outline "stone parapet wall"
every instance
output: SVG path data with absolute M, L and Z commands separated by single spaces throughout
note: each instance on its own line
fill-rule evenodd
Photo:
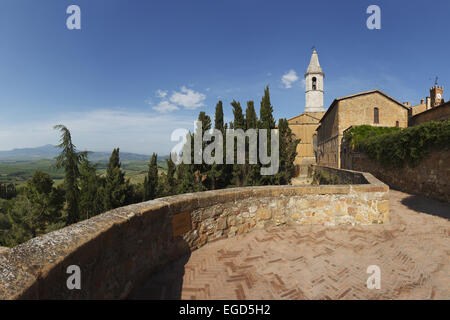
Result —
M 384 166 L 368 158 L 365 154 L 355 153 L 350 153 L 350 161 L 346 161 L 353 170 L 359 170 L 369 172 L 379 179 L 383 181 L 391 187 L 408 193 L 424 195 L 428 197 L 444 201 L 450 202 L 450 150 L 432 150 L 416 167 L 412 168 L 406 166 L 403 168 L 396 168 Z
M 330 176 L 331 180 L 336 182 L 336 184 L 369 184 L 369 182 L 366 178 L 364 173 L 356 171 L 349 170 L 339 169 L 332 167 L 313 165 L 309 166 L 308 175 L 312 176 L 314 172 L 321 172 L 325 173 Z
M 0 253 L 0 299 L 125 299 L 136 284 L 173 261 L 210 242 L 248 232 L 253 229 L 279 225 L 299 225 L 320 224 L 329 225 L 386 223 L 389 219 L 388 187 L 369 174 L 364 174 L 367 184 L 351 185 L 299 186 L 278 186 L 252 187 L 210 191 L 162 198 L 113 210 L 59 230 L 52 232 Z M 69 290 L 65 284 L 69 276 L 66 272 L 69 265 L 78 265 L 81 270 L 81 290 Z

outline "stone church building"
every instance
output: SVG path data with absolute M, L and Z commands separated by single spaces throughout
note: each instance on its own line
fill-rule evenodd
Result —
M 301 140 L 297 148 L 297 156 L 294 164 L 302 166 L 314 163 L 338 168 L 346 167 L 347 151 L 343 140 L 344 132 L 353 126 L 366 125 L 389 127 L 399 127 L 403 128 L 432 120 L 439 121 L 450 119 L 450 102 L 444 103 L 443 88 L 436 84 L 430 90 L 430 96 L 422 100 L 420 104 L 413 107 L 409 102 L 402 103 L 377 89 L 353 94 L 335 99 L 325 113 L 324 106 L 324 74 L 320 65 L 317 52 L 314 49 L 305 76 L 305 94 L 306 102 L 304 113 L 288 120 L 289 126 L 297 138 Z
M 317 147 L 317 164 L 340 168 L 344 157 L 345 150 L 341 148 L 344 132 L 353 126 L 362 125 L 367 125 L 387 127 L 399 127 L 404 128 L 408 126 L 409 108 L 403 104 L 379 90 L 372 90 L 335 99 L 325 114 L 320 121 L 320 125 L 317 129 L 318 142 Z
M 316 159 L 314 151 L 314 141 L 316 137 L 316 130 L 322 117 L 325 113 L 323 100 L 324 94 L 324 74 L 321 68 L 316 50 L 314 50 L 311 57 L 310 62 L 305 75 L 305 93 L 306 103 L 304 113 L 288 120 L 288 123 L 290 128 L 297 138 L 301 140 L 297 148 L 297 156 L 294 163 L 295 165 L 316 163 Z

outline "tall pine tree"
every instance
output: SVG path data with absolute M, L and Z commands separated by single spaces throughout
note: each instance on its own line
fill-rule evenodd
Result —
M 97 173 L 96 166 L 87 160 L 89 159 L 83 159 L 80 166 L 80 219 L 87 219 L 91 217 L 99 214 L 104 211 L 103 194 L 104 196 L 104 180 Z
M 275 179 L 274 183 L 282 185 L 289 183 L 291 179 L 295 176 L 295 168 L 294 161 L 297 154 L 297 146 L 301 139 L 296 139 L 290 128 L 286 119 L 279 119 L 278 127 L 280 143 L 280 150 L 279 154 L 280 158 L 279 165 L 279 172 L 275 175 Z
M 172 160 L 172 158 L 170 155 L 168 159 L 166 159 L 167 168 L 167 181 L 169 193 L 168 195 L 173 195 L 175 192 L 176 179 L 175 181 L 176 166 L 175 164 Z
M 125 173 L 121 171 L 121 166 L 119 152 L 119 148 L 113 150 L 107 168 L 105 180 L 104 205 L 104 210 L 109 210 L 120 207 L 126 204 L 126 199 L 128 191 L 128 181 L 125 181 Z
M 271 155 L 271 129 L 275 129 L 275 120 L 273 116 L 273 107 L 271 104 L 270 97 L 269 88 L 267 85 L 264 91 L 264 95 L 261 101 L 260 114 L 259 129 L 267 129 L 267 155 Z M 260 183 L 263 185 L 268 185 L 273 184 L 275 180 L 273 176 L 261 176 Z M 258 147 L 261 148 L 261 146 Z
M 224 122 L 223 105 L 221 100 L 216 105 L 215 113 L 214 128 L 222 133 L 223 142 L 222 146 L 217 146 L 222 148 L 222 152 L 223 156 L 222 160 L 222 164 L 218 163 L 214 163 L 211 168 L 208 174 L 210 178 L 211 182 L 210 186 L 212 190 L 216 189 L 225 188 L 229 184 L 230 176 L 230 170 L 227 170 L 227 166 L 225 164 L 225 157 L 226 153 L 225 144 L 225 129 Z
M 80 175 L 79 168 L 80 162 L 87 156 L 87 152 L 77 152 L 75 146 L 72 142 L 70 131 L 64 125 L 57 125 L 53 128 L 61 132 L 61 142 L 57 147 L 63 149 L 56 159 L 56 168 L 63 168 L 65 173 L 64 180 L 64 187 L 66 200 L 67 214 L 67 223 L 70 224 L 77 222 L 80 218 L 79 213 L 79 204 L 80 192 L 78 183 Z
M 237 164 L 237 138 L 235 138 L 234 149 L 234 162 L 232 172 L 233 177 L 232 182 L 235 186 L 239 187 L 244 185 L 245 181 L 245 164 Z M 239 102 L 232 100 L 231 104 L 233 108 L 233 113 L 234 117 L 233 128 L 235 130 L 240 129 L 245 130 L 245 120 L 242 108 Z
M 247 172 L 246 176 L 245 185 L 250 186 L 260 185 L 260 166 L 257 162 L 257 164 L 247 164 Z M 258 120 L 253 101 L 247 101 L 246 118 L 246 125 L 247 125 L 246 129 L 256 129 L 257 131 L 258 125 Z M 257 153 L 258 151 L 258 142 L 257 140 L 256 145 L 252 145 L 248 144 L 248 149 L 247 147 L 248 152 L 247 157 L 248 159 L 248 154 L 253 151 Z
M 53 181 L 47 173 L 37 170 L 25 185 L 23 194 L 14 199 L 8 214 L 11 224 L 11 229 L 9 233 L 7 243 L 11 246 L 21 243 L 50 231 L 63 227 L 65 222 L 61 214 L 64 202 L 64 198 L 62 190 L 53 187 Z
M 152 200 L 156 198 L 157 197 L 158 183 L 158 175 L 157 158 L 157 154 L 153 152 L 150 162 L 147 177 L 145 178 L 144 185 L 144 201 Z

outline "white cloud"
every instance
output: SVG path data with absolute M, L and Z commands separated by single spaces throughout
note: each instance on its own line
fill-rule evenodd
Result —
M 291 69 L 290 71 L 283 75 L 281 80 L 285 86 L 285 88 L 291 88 L 293 83 L 299 80 L 299 78 L 294 70 Z
M 14 124 L 0 123 L 0 150 L 9 150 L 14 148 L 35 147 L 47 144 L 57 144 L 59 140 L 59 133 L 52 127 L 57 124 L 64 124 L 71 132 L 74 143 L 79 150 L 104 151 L 110 151 L 119 146 L 121 151 L 148 154 L 156 152 L 160 155 L 167 155 L 177 143 L 170 140 L 172 131 L 179 128 L 184 128 L 192 131 L 195 117 L 166 114 L 162 115 L 144 112 L 124 110 L 101 109 L 85 112 L 68 113 L 55 116 L 47 121 L 24 121 Z
M 182 106 L 186 108 L 191 110 L 204 106 L 205 104 L 203 103 L 206 98 L 207 97 L 203 94 L 198 92 L 196 92 L 183 86 L 181 89 L 181 92 L 175 92 L 171 95 L 170 100 L 173 103 L 177 105 Z
M 157 98 L 158 97 L 160 98 L 163 99 L 167 96 L 168 92 L 169 91 L 161 90 L 160 89 L 156 91 Z
M 166 100 L 162 100 L 157 106 L 153 107 L 153 109 L 161 113 L 165 113 L 177 110 L 179 110 L 179 108 L 175 105 Z

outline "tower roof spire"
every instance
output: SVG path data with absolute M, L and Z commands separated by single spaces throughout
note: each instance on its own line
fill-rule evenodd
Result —
M 317 52 L 314 46 L 313 48 L 313 52 L 311 57 L 309 66 L 308 66 L 306 74 L 313 73 L 322 73 L 322 70 L 320 66 Z

